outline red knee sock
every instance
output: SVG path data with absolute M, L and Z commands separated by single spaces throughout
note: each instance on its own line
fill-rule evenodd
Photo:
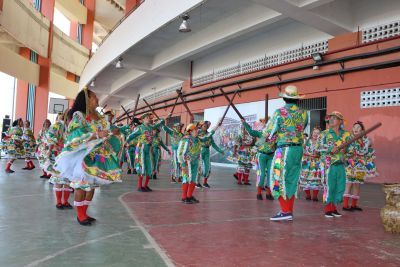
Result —
M 84 205 L 84 201 L 78 202 L 75 201 L 74 204 L 76 207 L 77 216 L 79 220 L 79 221 L 83 221 L 87 219 L 86 211 Z
M 337 210 L 335 205 L 333 204 L 335 203 L 330 203 L 331 205 L 331 210 L 329 211 L 333 211 L 332 212 Z
M 47 176 L 47 173 L 43 170 L 42 169 L 43 175 L 43 176 Z
M 55 188 L 54 192 L 55 190 L 56 200 L 56 204 L 62 204 L 62 192 L 63 194 L 62 188 Z
M 35 166 L 32 160 L 30 160 L 28 164 L 30 165 L 28 166 L 32 169 L 36 167 Z
M 142 175 L 138 175 L 138 189 L 142 188 L 143 186 L 142 187 L 143 180 L 143 176 Z
M 351 207 L 354 207 L 352 208 L 357 207 L 357 205 L 358 199 L 354 198 L 352 198 L 352 203 Z
M 331 210 L 331 203 L 329 203 L 324 206 L 324 211 L 326 212 L 330 212 Z
M 68 201 L 70 194 L 70 189 L 68 188 L 64 188 L 63 193 L 63 204 L 67 204 L 68 202 Z
M 120 168 L 124 167 L 123 166 L 123 162 L 120 163 Z
M 237 173 L 238 180 L 237 181 L 238 184 L 241 184 L 242 180 L 242 178 L 243 174 L 241 173 Z
M 270 187 L 266 186 L 265 188 L 266 190 L 266 194 L 267 196 L 271 195 L 271 192 Z
M 263 187 L 259 186 L 257 188 L 257 195 L 261 195 L 262 188 Z
M 12 162 L 9 161 L 6 166 L 6 171 L 10 171 L 11 170 Z
M 249 174 L 245 173 L 246 174 L 243 174 L 244 179 L 244 183 L 248 183 L 249 181 L 248 177 L 249 179 Z
M 307 189 L 303 191 L 306 193 L 306 198 L 311 198 L 310 190 Z
M 187 183 L 183 183 L 182 186 L 182 199 L 186 199 L 188 192 L 189 184 Z
M 83 211 L 86 218 L 88 217 L 87 215 L 87 211 L 88 207 L 91 203 L 91 201 L 85 200 L 84 203 L 85 204 L 81 207 L 83 207 Z
M 205 179 L 204 177 L 204 181 L 203 184 L 207 184 L 208 182 L 208 177 L 206 177 Z
M 289 206 L 287 202 L 287 200 L 283 199 L 283 198 L 281 195 L 278 199 L 280 204 L 281 210 L 284 213 L 288 213 L 289 211 Z
M 313 190 L 313 199 L 318 199 L 318 196 L 319 190 Z
M 190 182 L 188 191 L 187 196 L 187 198 L 191 198 L 193 195 L 193 194 L 195 187 L 196 184 L 194 182 Z
M 349 196 L 344 196 L 343 199 L 343 206 L 344 208 L 348 208 L 349 206 Z
M 286 202 L 287 203 L 289 212 L 291 212 L 292 214 L 293 210 L 295 197 L 293 196 L 290 198 L 287 197 Z
M 145 187 L 148 187 L 150 178 L 149 176 L 146 176 L 145 183 Z

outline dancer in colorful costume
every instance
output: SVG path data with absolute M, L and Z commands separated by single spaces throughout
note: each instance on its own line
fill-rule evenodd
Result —
M 23 137 L 23 123 L 22 119 L 17 119 L 12 123 L 12 127 L 9 130 L 6 137 L 5 138 L 5 142 L 6 146 L 7 156 L 10 160 L 7 162 L 5 172 L 8 173 L 14 173 L 14 171 L 10 169 L 12 165 L 16 159 L 21 158 L 24 156 L 24 149 L 22 135 Z
M 207 135 L 202 137 L 198 137 L 198 130 L 196 124 L 190 123 L 186 128 L 186 134 L 179 143 L 178 150 L 178 160 L 180 164 L 182 173 L 182 202 L 187 204 L 200 203 L 193 195 L 199 171 L 200 156 L 201 150 L 201 142 L 206 141 L 206 139 L 213 136 L 215 132 L 215 128 Z
M 234 147 L 233 155 L 227 159 L 237 163 L 237 168 L 236 173 L 234 176 L 237 180 L 237 185 L 242 185 L 242 178 L 244 185 L 252 185 L 249 181 L 250 170 L 251 170 L 253 166 L 252 159 L 252 150 L 255 143 L 255 139 L 250 136 L 247 132 L 242 126 L 241 133 L 237 138 Z
M 321 130 L 319 127 L 315 127 L 312 132 L 311 138 L 307 139 L 304 148 L 302 162 L 302 169 L 299 182 L 300 186 L 306 194 L 306 200 L 318 201 L 318 192 L 324 187 L 322 186 L 324 171 L 324 164 L 321 160 L 319 152 L 317 150 L 318 139 L 321 132 Z M 311 190 L 312 192 L 312 198 L 311 195 Z
M 222 149 L 218 147 L 214 141 L 213 137 L 207 137 L 209 134 L 208 130 L 212 122 L 208 121 L 200 121 L 198 124 L 198 135 L 200 138 L 204 138 L 202 142 L 201 143 L 202 146 L 201 151 L 202 173 L 203 177 L 203 185 L 201 185 L 200 180 L 200 175 L 198 175 L 197 180 L 196 188 L 202 188 L 203 186 L 206 188 L 210 188 L 208 181 L 211 172 L 210 151 L 210 146 L 211 146 L 219 153 L 223 155 L 224 155 L 224 153 Z
M 363 184 L 366 178 L 374 177 L 377 175 L 376 168 L 374 161 L 375 157 L 375 152 L 372 147 L 370 139 L 366 136 L 351 144 L 347 157 L 346 168 L 346 174 L 347 178 L 346 183 L 346 187 L 343 200 L 343 210 L 348 211 L 363 211 L 357 204 L 360 197 L 360 185 Z M 353 126 L 352 131 L 352 135 L 356 135 L 360 133 L 365 130 L 364 124 L 358 120 Z M 349 207 L 349 200 L 352 199 L 351 207 Z
M 67 132 L 68 125 L 73 115 L 67 110 L 63 113 L 59 113 L 56 120 L 56 123 L 51 126 L 47 132 L 45 138 L 47 145 L 48 149 L 46 154 L 46 158 L 43 165 L 46 172 L 51 175 L 49 182 L 54 185 L 53 190 L 55 192 L 56 200 L 56 209 L 71 209 L 73 208 L 69 201 L 69 197 L 72 190 L 69 185 L 70 181 L 68 178 L 61 176 L 59 172 L 54 169 L 54 166 L 56 158 L 61 152 L 64 146 L 66 132 Z
M 172 157 L 171 164 L 172 162 L 171 175 L 171 182 L 176 183 L 178 178 L 179 183 L 180 181 L 181 183 L 181 170 L 180 165 L 178 159 L 178 149 L 179 143 L 183 137 L 184 136 L 182 132 L 183 126 L 183 124 L 179 123 L 175 123 L 172 129 L 165 125 L 163 127 L 166 133 L 170 136 L 170 140 L 172 151 Z
M 22 139 L 23 139 L 24 152 L 25 160 L 25 164 L 24 170 L 31 170 L 35 168 L 35 165 L 34 165 L 32 160 L 31 159 L 35 157 L 36 145 L 36 141 L 32 130 L 30 127 L 30 123 L 29 121 L 25 121 L 24 126 Z
M 98 100 L 96 94 L 86 88 L 78 93 L 71 111 L 73 115 L 72 119 L 68 126 L 66 138 L 62 152 L 56 159 L 55 169 L 60 172 L 60 176 L 68 178 L 71 182 L 70 186 L 75 189 L 75 198 L 74 205 L 76 206 L 78 222 L 82 225 L 90 225 L 96 220 L 87 215 L 87 210 L 92 200 L 96 186 L 117 182 L 121 182 L 121 171 L 119 164 L 118 151 L 114 151 L 114 147 L 110 143 L 111 136 L 109 123 L 95 110 L 98 106 Z
M 301 161 L 303 153 L 303 133 L 308 121 L 308 117 L 306 111 L 299 109 L 298 102 L 303 96 L 299 95 L 298 91 L 296 86 L 290 85 L 280 95 L 286 103 L 284 107 L 277 109 L 274 113 L 265 131 L 265 136 L 268 136 L 270 140 L 276 140 L 276 149 L 273 160 L 273 170 L 271 171 L 270 184 L 274 198 L 279 200 L 281 211 L 271 218 L 272 221 L 280 221 L 293 220 L 294 199 L 297 190 L 301 167 Z
M 139 125 L 132 134 L 128 135 L 127 141 L 128 143 L 137 137 L 136 155 L 135 159 L 136 163 L 136 170 L 138 174 L 138 191 L 143 192 L 149 192 L 153 190 L 149 186 L 149 181 L 152 174 L 152 169 L 150 153 L 151 153 L 151 144 L 153 139 L 152 134 L 152 130 L 157 129 L 164 124 L 164 120 L 161 120 L 157 123 L 153 125 L 149 123 L 151 123 L 150 113 L 144 113 L 141 117 L 143 124 Z M 145 177 L 145 182 L 143 186 L 143 177 Z
M 242 119 L 242 123 L 246 131 L 253 137 L 258 138 L 256 143 L 257 149 L 256 161 L 257 167 L 257 200 L 263 200 L 261 191 L 264 187 L 265 178 L 267 174 L 266 199 L 272 200 L 274 199 L 271 193 L 269 180 L 273 156 L 274 156 L 275 148 L 276 136 L 272 136 L 274 140 L 270 140 L 268 132 L 265 130 L 269 128 L 266 126 L 260 131 L 251 129 L 250 125 L 243 120 Z
M 337 210 L 337 205 L 341 203 L 343 199 L 343 194 L 345 190 L 346 178 L 345 166 L 344 165 L 346 161 L 346 155 L 347 147 L 343 150 L 338 151 L 338 147 L 351 138 L 350 132 L 344 130 L 343 115 L 339 112 L 335 111 L 328 115 L 329 119 L 329 128 L 321 133 L 318 142 L 317 149 L 321 154 L 321 161 L 325 162 L 324 185 L 324 196 L 323 196 L 325 207 L 325 218 L 341 217 L 341 214 Z
M 38 137 L 36 141 L 37 146 L 36 155 L 43 173 L 40 177 L 41 178 L 50 178 L 51 175 L 46 172 L 45 169 L 44 164 L 47 158 L 46 154 L 49 149 L 48 144 L 46 141 L 46 134 L 50 127 L 51 127 L 51 123 L 50 120 L 46 119 L 43 123 L 42 129 L 39 132 Z
M 153 140 L 152 143 L 151 152 L 152 158 L 151 156 L 152 162 L 152 179 L 157 179 L 157 176 L 159 172 L 160 167 L 161 153 L 161 147 L 171 155 L 171 151 L 169 149 L 164 143 L 161 138 L 159 134 L 160 133 L 160 129 L 156 129 L 152 131 L 153 136 Z

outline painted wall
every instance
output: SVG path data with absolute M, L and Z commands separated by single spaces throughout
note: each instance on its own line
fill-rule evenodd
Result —
M 369 182 L 380 183 L 387 183 L 400 182 L 400 169 L 395 167 L 398 161 L 397 155 L 400 151 L 400 107 L 388 107 L 365 109 L 360 109 L 360 92 L 365 91 L 400 87 L 400 66 L 386 69 L 369 70 L 345 74 L 343 82 L 338 75 L 313 79 L 294 83 L 307 98 L 327 96 L 327 112 L 335 110 L 342 112 L 346 120 L 346 127 L 349 131 L 355 121 L 362 120 L 368 128 L 377 122 L 382 122 L 383 126 L 369 135 L 376 150 L 377 158 L 376 162 L 380 175 L 369 180 Z M 329 54 L 324 57 L 327 59 L 332 59 L 349 55 L 374 51 L 391 47 L 400 46 L 400 38 L 384 41 L 377 44 L 372 44 Z M 270 100 L 278 98 L 279 89 L 274 86 L 253 91 L 243 92 L 240 97 L 235 99 L 235 103 L 245 103 L 263 100 L 268 92 Z M 192 113 L 202 112 L 206 109 L 226 105 L 227 101 L 223 97 L 211 98 L 188 104 Z M 346 67 L 357 66 L 398 59 L 398 54 L 391 54 L 362 60 L 356 60 L 345 63 Z M 282 75 L 283 80 L 290 78 L 300 77 L 325 71 L 337 69 L 337 66 L 330 65 L 323 67 L 317 71 L 311 69 Z M 239 78 L 251 77 L 265 73 L 311 63 L 313 61 L 309 60 L 281 66 L 267 70 L 242 76 Z M 180 115 L 183 123 L 187 124 L 190 118 L 182 105 L 175 108 L 174 116 Z M 252 82 L 240 84 L 244 87 L 276 81 L 277 77 L 273 77 Z M 200 89 L 230 81 L 238 80 L 238 78 L 231 78 L 226 81 L 214 83 L 197 88 Z M 161 116 L 165 116 L 169 113 L 171 108 L 156 111 Z M 184 91 L 192 91 L 197 89 L 190 89 L 186 81 Z M 236 90 L 236 85 L 224 90 L 231 91 Z M 210 92 L 198 96 L 207 95 L 211 96 Z

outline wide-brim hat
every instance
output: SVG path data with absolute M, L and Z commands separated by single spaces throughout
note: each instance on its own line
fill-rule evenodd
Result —
M 334 111 L 327 115 L 328 118 L 333 116 L 341 120 L 345 120 L 344 119 L 343 115 L 339 112 L 338 111 Z
M 186 130 L 187 133 L 190 133 L 191 131 L 196 129 L 197 128 L 195 124 L 191 123 L 192 124 L 187 125 Z
M 289 86 L 285 87 L 284 93 L 279 93 L 279 96 L 284 98 L 291 99 L 300 99 L 304 98 L 304 95 L 300 95 L 296 86 L 292 85 L 287 85 Z

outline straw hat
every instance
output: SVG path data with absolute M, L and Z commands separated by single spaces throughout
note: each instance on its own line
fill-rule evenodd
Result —
M 304 98 L 304 95 L 300 95 L 296 86 L 292 85 L 288 85 L 285 89 L 284 93 L 281 93 L 278 95 L 284 98 L 291 99 L 300 99 Z

